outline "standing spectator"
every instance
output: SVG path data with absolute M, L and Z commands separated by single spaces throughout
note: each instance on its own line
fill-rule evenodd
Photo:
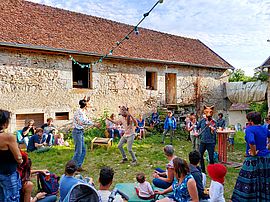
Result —
M 204 189 L 203 174 L 200 167 L 198 165 L 200 161 L 201 156 L 199 152 L 196 150 L 195 150 L 189 153 L 189 159 L 190 163 L 189 165 L 190 173 L 193 177 L 196 182 L 196 185 L 198 193 L 199 199 L 201 201 L 209 199 L 209 197 L 208 195 L 204 193 Z
M 210 160 L 210 164 L 214 164 L 214 150 L 216 142 L 216 122 L 211 118 L 213 117 L 209 116 L 208 117 L 201 119 L 199 123 L 198 124 L 197 129 L 201 131 L 199 131 L 200 135 L 200 144 L 199 151 L 201 155 L 201 159 L 200 164 L 201 164 L 202 172 L 204 172 L 205 173 L 204 154 L 206 150 L 208 151 L 209 159 Z
M 138 127 L 136 128 L 136 132 L 139 133 L 139 139 L 142 139 L 142 137 L 145 138 L 145 119 L 144 119 L 142 114 L 141 113 L 139 119 L 137 119 Z
M 132 150 L 132 146 L 134 142 L 135 136 L 135 129 L 138 125 L 137 126 L 137 121 L 129 112 L 127 107 L 123 106 L 119 107 L 120 110 L 119 115 L 121 115 L 123 117 L 119 120 L 115 121 L 108 118 L 107 119 L 117 125 L 122 125 L 124 130 L 124 133 L 119 142 L 118 147 L 122 155 L 122 158 L 121 163 L 124 163 L 128 161 L 126 154 L 123 148 L 123 146 L 126 142 L 127 144 L 127 148 L 132 158 L 132 160 L 131 164 L 133 165 L 137 165 L 137 159 L 134 152 Z
M 199 147 L 200 141 L 197 128 L 198 123 L 196 119 L 195 115 L 191 116 L 190 117 L 190 121 L 188 126 L 188 130 L 190 133 L 191 143 L 192 141 L 192 146 L 193 150 L 198 150 L 199 152 Z
M 24 127 L 22 131 L 23 141 L 25 144 L 27 148 L 29 141 L 29 140 L 31 136 L 35 134 L 35 128 L 34 123 L 35 123 L 33 119 L 31 119 L 28 121 L 28 125 L 25 127 Z
M 22 163 L 23 161 L 21 154 L 16 141 L 16 137 L 14 135 L 6 133 L 4 129 L 8 129 L 10 117 L 10 112 L 4 110 L 0 110 L 0 201 L 3 202 L 11 202 L 9 201 L 20 202 L 20 195 L 21 183 L 20 179 L 19 174 L 16 170 L 17 169 L 17 165 Z
M 117 136 L 120 138 L 121 138 L 118 128 L 116 126 L 116 124 L 115 124 L 109 120 L 107 118 L 106 121 L 106 126 L 108 133 L 109 131 L 110 138 L 113 138 Z M 115 120 L 115 114 L 111 114 L 110 118 L 111 120 Z
M 209 175 L 211 179 L 211 182 L 209 190 L 210 202 L 225 202 L 224 193 L 224 179 L 227 172 L 227 171 L 226 167 L 222 164 L 210 164 L 207 166 L 207 170 Z
M 79 101 L 80 109 L 75 112 L 74 115 L 73 124 L 74 128 L 72 132 L 72 136 L 74 140 L 75 148 L 73 159 L 77 164 L 78 168 L 78 171 L 83 171 L 82 166 L 86 154 L 84 138 L 84 129 L 86 125 L 93 126 L 99 126 L 99 124 L 94 123 L 87 117 L 86 113 L 90 107 L 90 98 L 87 99 L 87 101 L 85 96 L 83 99 Z
M 199 202 L 198 197 L 197 189 L 195 180 L 189 172 L 189 168 L 185 160 L 180 159 L 182 158 L 176 157 L 173 161 L 175 168 L 174 166 L 175 172 L 175 179 L 170 187 L 162 191 L 156 191 L 157 194 L 161 194 L 163 195 L 168 193 L 172 191 L 174 193 L 163 199 L 157 201 L 159 202 L 169 202 L 173 201 L 182 202 L 188 202 L 190 201 L 195 202 Z
M 165 144 L 165 137 L 168 132 L 170 133 L 170 144 L 172 145 L 174 133 L 176 129 L 177 123 L 175 117 L 173 115 L 172 111 L 168 111 L 168 114 L 165 120 L 164 125 L 164 130 L 162 140 L 162 142 L 160 143 Z
M 145 174 L 143 173 L 139 173 L 136 175 L 136 179 L 138 183 L 138 186 L 134 189 L 136 189 L 136 194 L 137 192 L 138 197 L 144 200 L 154 199 L 153 198 L 155 197 L 154 192 L 149 182 L 146 181 Z
M 267 140 L 270 141 L 270 133 L 267 129 L 260 125 L 261 123 L 261 114 L 258 112 L 251 112 L 247 114 L 247 118 L 249 126 L 247 127 L 245 132 L 246 150 L 246 156 L 235 185 L 231 200 L 234 202 L 241 201 L 241 202 L 256 201 L 270 201 L 270 194 L 269 190 L 270 178 L 270 152 L 267 148 Z
M 166 189 L 171 186 L 174 178 L 174 166 L 173 161 L 176 157 L 174 154 L 174 149 L 172 145 L 166 145 L 163 150 L 166 157 L 169 161 L 169 162 L 166 166 L 166 170 L 162 170 L 161 168 L 156 168 L 153 174 L 154 179 L 153 180 L 153 184 L 157 187 L 164 189 Z
M 151 115 L 150 123 L 150 127 L 154 128 L 156 126 L 160 123 L 159 113 L 158 112 L 156 108 L 155 108 L 153 113 Z
M 29 141 L 29 143 L 27 147 L 27 151 L 30 152 L 36 151 L 41 152 L 47 151 L 51 148 L 47 147 L 46 148 L 47 144 L 43 138 L 42 139 L 43 133 L 43 129 L 41 128 L 37 128 L 36 130 L 36 134 L 31 137 Z
M 101 168 L 99 178 L 99 188 L 98 193 L 99 193 L 101 197 L 101 201 L 103 202 L 107 202 L 111 193 L 109 189 L 112 184 L 114 175 L 114 170 L 111 168 L 106 166 Z M 115 199 L 112 201 L 117 202 L 123 202 L 123 200 L 120 195 L 116 195 Z
M 216 126 L 217 124 L 217 128 L 221 128 L 224 129 L 225 127 L 225 120 L 223 119 L 223 115 L 224 114 L 220 113 L 218 114 L 218 118 L 216 122 L 217 122 Z
M 56 128 L 53 124 L 53 118 L 48 118 L 47 121 L 48 122 L 44 124 L 40 127 L 43 129 L 43 137 L 48 145 L 51 146 L 53 143 L 53 130 L 56 130 Z

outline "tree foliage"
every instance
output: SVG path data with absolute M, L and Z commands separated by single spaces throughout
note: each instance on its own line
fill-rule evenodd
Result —
M 254 77 L 248 76 L 246 76 L 244 70 L 240 69 L 236 69 L 230 76 L 229 78 L 229 82 L 254 82 L 259 80 L 263 81 L 267 81 L 269 76 L 267 70 L 268 69 L 260 69 L 256 71 L 255 72 L 253 76 Z

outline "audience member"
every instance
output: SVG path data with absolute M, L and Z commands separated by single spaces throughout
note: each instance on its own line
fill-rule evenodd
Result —
M 160 143 L 165 144 L 165 137 L 168 132 L 170 133 L 170 144 L 172 145 L 174 133 L 176 129 L 177 125 L 177 123 L 175 117 L 173 115 L 172 111 L 168 111 L 167 116 L 164 123 L 164 130 L 162 140 L 162 142 Z
M 230 134 L 229 132 L 228 141 L 229 144 L 228 145 L 228 151 L 232 151 L 233 153 L 234 149 L 234 140 L 235 132 L 231 132 Z
M 190 201 L 195 202 L 199 202 L 197 190 L 195 181 L 191 174 L 189 172 L 189 168 L 185 160 L 180 159 L 182 158 L 177 157 L 173 160 L 174 166 L 175 180 L 174 180 L 172 185 L 168 188 L 162 191 L 155 191 L 156 194 L 166 194 L 170 192 L 174 193 L 168 196 L 163 199 L 157 201 L 159 202 L 169 202 L 173 201 L 182 202 L 188 202 Z
M 36 130 L 36 134 L 31 137 L 29 141 L 29 143 L 27 147 L 27 152 L 39 151 L 40 152 L 48 151 L 49 149 L 49 147 L 47 147 L 47 143 L 42 139 L 43 133 L 43 129 L 41 128 L 37 128 Z
M 200 143 L 199 134 L 197 128 L 198 123 L 196 119 L 195 115 L 191 116 L 190 117 L 190 121 L 188 125 L 188 130 L 190 133 L 190 138 L 192 143 L 192 147 L 194 151 L 195 150 L 199 151 L 199 147 Z
M 99 193 L 101 197 L 101 201 L 103 202 L 107 202 L 111 193 L 109 189 L 113 181 L 114 174 L 114 170 L 111 168 L 106 166 L 101 168 L 99 178 L 99 188 L 98 193 Z M 120 195 L 116 195 L 115 199 L 112 201 L 117 202 L 123 202 L 123 200 Z
M 22 163 L 23 161 L 20 151 L 17 144 L 16 137 L 13 135 L 5 132 L 9 125 L 10 115 L 10 111 L 0 110 L 0 202 L 7 202 L 11 201 L 18 202 L 20 201 L 20 195 L 21 183 L 19 173 L 15 170 L 17 169 L 17 165 Z
M 139 139 L 142 139 L 142 137 L 145 138 L 145 119 L 144 119 L 142 114 L 141 113 L 138 120 L 137 118 L 138 127 L 136 129 L 136 133 L 140 134 L 139 135 Z
M 35 201 L 42 202 L 55 202 L 57 199 L 56 195 L 47 195 L 47 193 L 43 192 L 41 192 L 37 193 L 35 197 L 32 198 L 31 196 L 32 190 L 33 192 L 34 185 L 30 180 L 31 175 L 40 172 L 47 173 L 50 171 L 46 170 L 31 170 L 32 162 L 30 158 L 29 159 L 27 153 L 23 152 L 21 152 L 23 160 L 23 163 L 18 166 L 17 171 L 19 172 L 21 179 L 22 186 L 21 193 L 21 202 L 37 202 Z
M 174 149 L 172 145 L 166 145 L 164 148 L 164 153 L 169 161 L 169 162 L 166 166 L 166 171 L 161 169 L 162 168 L 156 168 L 153 174 L 154 179 L 153 180 L 153 184 L 157 187 L 165 189 L 171 186 L 173 181 L 174 175 L 174 168 L 173 159 L 177 157 L 174 154 Z
M 201 201 L 209 199 L 209 196 L 204 193 L 204 189 L 203 174 L 200 167 L 198 165 L 200 161 L 201 156 L 199 152 L 200 151 L 195 150 L 189 153 L 189 159 L 190 163 L 189 165 L 190 173 L 193 177 L 196 182 L 196 185 L 198 193 L 199 200 Z
M 77 178 L 78 177 L 74 177 L 75 173 L 77 170 L 78 169 L 77 164 L 74 160 L 69 160 L 71 161 L 68 161 L 65 167 L 65 174 L 61 177 L 59 185 L 60 187 L 60 202 L 64 201 L 64 200 L 68 193 L 75 184 L 80 183 L 86 183 L 86 181 L 82 180 L 82 178 L 81 176 Z M 91 177 L 90 180 L 88 183 L 93 186 L 93 180 Z
M 29 142 L 30 137 L 34 135 L 35 133 L 35 128 L 34 123 L 35 123 L 33 119 L 31 119 L 28 121 L 28 125 L 25 127 L 24 127 L 22 131 L 23 141 L 24 142 L 27 147 Z
M 267 148 L 267 141 L 270 142 L 270 132 L 265 128 L 261 126 L 261 114 L 258 112 L 249 112 L 246 117 L 247 118 L 249 127 L 247 127 L 245 132 L 246 150 L 246 156 L 235 185 L 231 200 L 234 202 L 239 201 L 270 201 L 270 193 L 268 188 L 270 183 L 270 152 Z
M 64 146 L 69 147 L 69 143 L 68 142 L 64 140 L 64 134 L 62 133 L 57 133 L 57 130 L 53 130 L 52 132 L 54 136 L 55 141 L 54 142 L 55 145 Z
M 106 121 L 106 126 L 108 133 L 109 131 L 110 138 L 113 138 L 117 136 L 117 137 L 121 138 L 118 128 L 116 126 L 116 124 L 115 124 L 109 120 L 107 118 Z M 115 114 L 111 114 L 110 118 L 111 120 L 115 120 Z
M 155 196 L 154 192 L 149 182 L 146 181 L 145 174 L 143 173 L 139 173 L 136 175 L 136 179 L 138 183 L 138 185 L 139 186 L 135 187 L 137 195 L 138 195 L 138 197 L 144 200 L 146 200 L 153 199 Z
M 226 167 L 222 164 L 209 164 L 207 167 L 207 171 L 211 179 L 211 182 L 209 190 L 210 202 L 225 202 L 224 193 L 224 180 L 227 171 Z
M 46 142 L 49 146 L 53 144 L 53 130 L 57 129 L 56 128 L 53 124 L 53 118 L 48 118 L 47 121 L 48 122 L 44 124 L 40 127 L 43 129 L 43 140 L 44 138 Z
M 158 114 L 157 109 L 154 109 L 154 111 L 151 115 L 150 124 L 149 122 L 150 126 L 150 127 L 154 128 L 156 126 L 160 123 L 159 112 Z
M 218 116 L 218 118 L 216 122 L 217 128 L 221 128 L 224 129 L 225 127 L 225 120 L 223 118 L 223 113 L 219 113 Z

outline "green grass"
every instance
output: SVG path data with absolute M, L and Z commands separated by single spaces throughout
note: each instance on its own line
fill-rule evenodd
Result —
M 163 146 L 165 145 L 160 144 L 161 139 L 161 135 L 157 133 L 153 135 L 149 136 L 144 140 L 140 141 L 136 139 L 133 148 L 139 163 L 137 166 L 132 166 L 128 163 L 120 164 L 121 156 L 120 152 L 117 147 L 117 140 L 108 151 L 103 147 L 95 147 L 93 152 L 90 151 L 90 146 L 88 140 L 87 152 L 83 168 L 87 170 L 81 174 L 85 176 L 89 176 L 93 178 L 96 185 L 98 185 L 98 177 L 100 168 L 105 165 L 111 167 L 116 171 L 112 188 L 116 183 L 127 182 L 134 182 L 136 181 L 135 177 L 136 173 L 140 171 L 145 173 L 148 181 L 152 181 L 152 171 L 157 167 L 165 168 L 167 160 L 163 153 Z M 53 148 L 49 151 L 44 153 L 29 153 L 33 163 L 33 169 L 47 169 L 55 173 L 60 176 L 64 173 L 64 167 L 67 161 L 71 160 L 74 151 L 74 147 L 60 147 L 58 146 Z M 244 133 L 237 133 L 235 137 L 235 151 L 228 153 L 228 161 L 243 162 L 245 149 L 244 137 Z M 176 153 L 176 155 L 188 161 L 188 154 L 191 150 L 191 142 L 185 141 L 186 137 L 182 136 L 174 140 L 174 146 Z M 229 166 L 225 181 L 225 198 L 229 199 L 232 193 L 239 171 L 239 169 L 229 168 Z M 207 185 L 210 186 L 210 180 L 208 177 L 207 181 Z M 165 139 L 168 144 L 170 139 Z M 127 156 L 132 159 L 127 151 Z

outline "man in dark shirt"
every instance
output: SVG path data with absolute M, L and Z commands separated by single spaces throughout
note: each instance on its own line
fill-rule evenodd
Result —
M 35 134 L 35 130 L 34 121 L 35 120 L 31 119 L 28 121 L 28 125 L 25 127 L 24 127 L 22 131 L 23 141 L 24 142 L 26 146 L 28 146 L 29 138 L 33 135 Z
M 190 172 L 196 182 L 197 191 L 198 191 L 199 200 L 201 201 L 209 199 L 209 197 L 208 195 L 204 193 L 203 178 L 202 172 L 200 167 L 198 165 L 200 161 L 201 156 L 199 152 L 196 150 L 193 151 L 189 153 L 189 157 L 190 165 L 189 163 Z
M 207 149 L 208 153 L 210 162 L 210 164 L 214 164 L 214 150 L 216 142 L 216 122 L 211 118 L 213 117 L 208 117 L 201 119 L 199 123 L 198 122 L 197 130 L 199 130 L 200 144 L 199 151 L 201 155 L 201 159 L 200 164 L 201 164 L 202 172 L 206 173 L 205 172 L 205 167 L 204 160 L 203 155 L 204 157 L 204 153 Z
M 46 147 L 46 143 L 42 141 L 43 130 L 42 128 L 38 128 L 37 127 L 36 134 L 31 137 L 29 141 L 29 143 L 27 147 L 27 151 L 30 152 L 37 150 L 40 150 L 44 148 L 45 145 Z
M 220 113 L 218 114 L 217 127 L 218 128 L 223 128 L 224 130 L 225 126 L 225 120 L 223 119 L 223 115 L 224 114 Z

